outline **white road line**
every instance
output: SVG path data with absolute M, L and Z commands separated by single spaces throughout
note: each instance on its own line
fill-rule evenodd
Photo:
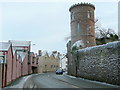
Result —
M 79 88 L 79 87 L 72 85 L 73 88 Z

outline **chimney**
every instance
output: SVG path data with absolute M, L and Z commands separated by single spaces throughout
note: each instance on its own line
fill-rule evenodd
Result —
M 51 52 L 54 54 L 55 54 L 58 52 L 56 51 Z
M 42 54 L 42 50 L 38 50 L 38 55 L 41 56 Z

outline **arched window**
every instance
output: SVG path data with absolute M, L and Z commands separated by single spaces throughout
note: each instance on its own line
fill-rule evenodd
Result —
M 88 13 L 88 18 L 91 18 L 91 13 L 89 9 L 88 11 L 87 15 Z
M 77 27 L 77 32 L 80 32 L 80 24 L 78 22 Z

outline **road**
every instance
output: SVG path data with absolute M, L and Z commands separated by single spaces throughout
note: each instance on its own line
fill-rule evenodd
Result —
M 114 88 L 118 87 L 113 85 L 102 83 L 97 82 L 84 79 L 71 77 L 67 75 L 57 75 L 54 73 L 46 73 L 44 74 L 40 74 L 34 75 L 29 79 L 27 81 L 24 85 L 24 88 L 79 88 L 81 90 L 86 90 L 84 89 L 82 88 Z

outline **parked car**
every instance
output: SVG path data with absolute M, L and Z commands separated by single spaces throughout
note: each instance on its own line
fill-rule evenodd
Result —
M 56 69 L 56 74 L 63 74 L 63 70 L 62 69 L 58 69 L 57 71 Z

